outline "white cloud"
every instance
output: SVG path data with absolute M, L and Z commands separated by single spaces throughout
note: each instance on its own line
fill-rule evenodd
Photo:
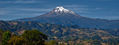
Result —
M 73 8 L 77 8 L 88 7 L 88 5 L 63 5 L 66 7 Z
M 94 11 L 96 11 L 104 9 L 105 8 L 95 7 L 91 7 L 87 5 L 64 5 L 64 7 L 66 7 L 76 12 L 77 13 L 81 13 L 85 14 L 83 13 L 88 14 L 86 13 L 90 14 L 88 13 L 94 13 Z
M 18 0 L 16 1 L 0 1 L 0 3 L 4 4 L 5 3 L 43 3 L 47 1 L 40 1 L 30 0 L 28 1 Z
M 114 1 L 112 0 L 91 0 L 94 1 Z
M 0 8 L 0 16 L 11 16 L 9 15 L 13 16 L 17 15 L 16 16 L 24 15 L 22 16 L 27 15 L 33 16 L 31 15 L 35 16 L 36 15 L 40 15 L 48 12 L 52 10 L 53 9 L 41 8 L 43 9 L 39 8 Z
M 4 8 L 0 8 L 0 15 L 5 15 L 11 13 L 12 11 L 8 9 Z
M 28 11 L 51 11 L 52 9 L 47 8 L 49 9 L 45 8 L 17 8 L 16 10 Z

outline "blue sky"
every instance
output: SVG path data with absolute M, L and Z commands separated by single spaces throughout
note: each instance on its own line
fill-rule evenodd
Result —
M 38 16 L 45 13 L 46 13 L 50 11 L 54 8 L 58 6 L 62 6 L 77 13 L 82 16 L 93 18 L 107 19 L 112 20 L 119 20 L 119 0 L 0 0 L 0 20 L 12 20 L 14 19 L 25 18 Z

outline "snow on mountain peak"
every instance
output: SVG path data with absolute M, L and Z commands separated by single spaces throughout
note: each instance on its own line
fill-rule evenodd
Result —
M 56 7 L 55 9 L 56 13 L 58 11 L 70 11 L 66 9 L 61 6 L 60 7 Z
M 57 13 L 74 13 L 74 12 L 64 8 L 63 6 L 59 6 L 57 7 L 53 10 Z

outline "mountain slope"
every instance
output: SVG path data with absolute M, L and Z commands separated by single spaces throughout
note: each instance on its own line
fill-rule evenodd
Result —
M 57 7 L 51 11 L 50 12 L 36 17 L 31 18 L 27 18 L 16 20 L 19 21 L 32 21 L 46 23 L 56 24 L 69 25 L 79 25 L 79 27 L 84 28 L 95 28 L 108 29 L 119 29 L 118 26 L 119 28 L 119 21 L 115 21 L 100 19 L 94 19 L 86 17 L 81 16 L 77 14 L 70 10 L 66 9 L 62 7 Z
M 68 38 L 74 37 L 71 39 L 76 40 L 81 38 L 82 39 L 86 39 L 90 38 L 95 35 L 99 35 L 101 37 L 108 37 L 113 38 L 111 37 L 119 36 L 119 30 L 108 30 L 94 29 L 92 28 L 88 29 L 84 28 L 86 29 L 82 28 L 76 28 L 72 26 L 67 26 L 69 27 L 60 25 L 52 24 L 41 23 L 30 21 L 25 22 L 21 21 L 23 22 L 13 21 L 6 21 L 8 22 L 4 21 L 0 21 L 0 29 L 5 30 L 9 30 L 13 32 L 20 32 L 26 30 L 32 30 L 36 29 L 46 34 L 51 38 L 58 37 L 56 38 L 65 40 Z

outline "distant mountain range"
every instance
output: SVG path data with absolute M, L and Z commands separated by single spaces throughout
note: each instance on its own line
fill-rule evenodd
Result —
M 65 25 L 66 26 L 73 25 L 77 25 L 81 28 L 93 28 L 106 29 L 119 29 L 119 20 L 111 20 L 99 19 L 95 19 L 81 16 L 70 10 L 66 9 L 61 6 L 59 7 L 57 7 L 48 13 L 35 17 L 29 18 L 19 19 L 14 21 L 32 21 L 44 23 L 57 24 Z

